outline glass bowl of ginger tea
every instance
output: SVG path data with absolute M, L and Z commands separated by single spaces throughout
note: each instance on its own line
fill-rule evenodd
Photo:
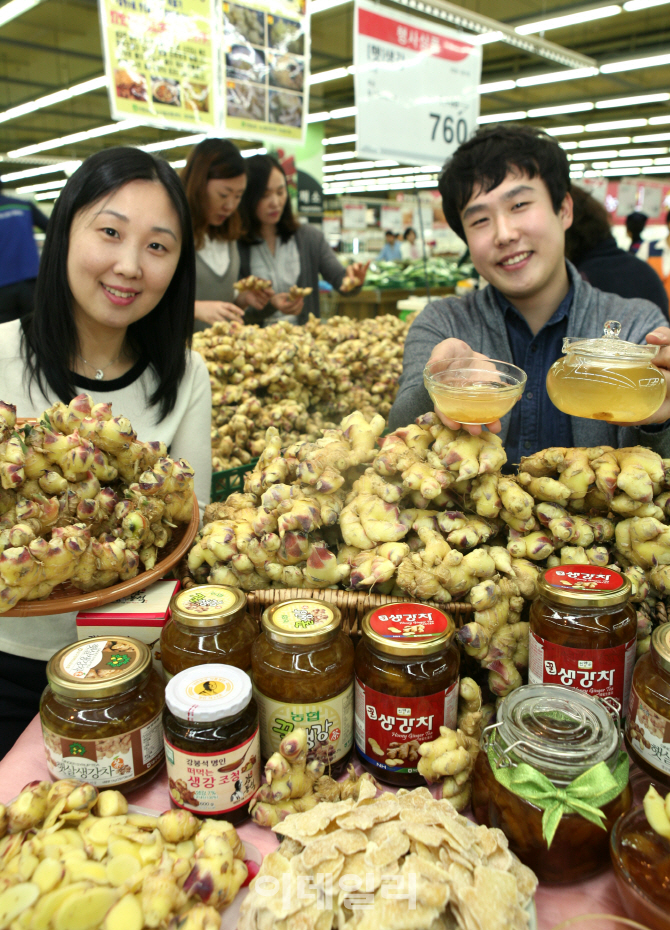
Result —
M 604 326 L 604 336 L 597 339 L 566 337 L 563 341 L 564 356 L 554 363 L 547 374 L 546 385 L 550 399 L 558 409 L 572 416 L 621 423 L 637 423 L 653 415 L 660 407 L 666 397 L 666 383 L 662 372 L 652 363 L 659 350 L 659 346 L 634 344 L 620 339 L 621 324 L 615 321 L 607 321 Z
M 463 357 L 429 361 L 424 370 L 424 383 L 437 411 L 456 422 L 468 425 L 478 425 L 492 423 L 509 412 L 522 395 L 528 377 L 523 370 L 507 362 L 481 357 Z

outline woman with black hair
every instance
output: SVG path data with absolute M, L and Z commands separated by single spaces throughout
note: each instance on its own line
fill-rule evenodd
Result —
M 60 195 L 49 222 L 36 287 L 34 314 L 0 325 L 0 398 L 17 406 L 18 416 L 34 417 L 58 400 L 66 403 L 82 391 L 91 395 L 94 402 L 112 402 L 115 414 L 128 417 L 141 440 L 164 440 L 174 458 L 185 457 L 195 469 L 195 487 L 201 509 L 209 501 L 211 392 L 208 373 L 201 357 L 190 350 L 195 292 L 195 258 L 190 214 L 182 185 L 168 163 L 136 148 L 119 147 L 95 153 L 73 174 Z M 74 613 L 21 619 L 0 617 L 0 756 L 4 755 L 38 710 L 40 694 L 45 685 L 45 662 L 60 648 L 77 639 Z
M 239 279 L 240 263 L 236 241 L 242 232 L 242 223 L 238 208 L 247 183 L 245 160 L 236 146 L 226 139 L 211 138 L 203 141 L 193 149 L 181 174 L 192 218 L 196 256 L 196 271 L 195 330 L 202 330 L 220 320 L 242 320 L 245 306 L 263 307 L 273 293 L 259 294 L 249 291 L 236 295 L 233 284 Z
M 240 211 L 245 232 L 239 244 L 241 278 L 252 274 L 271 281 L 274 294 L 261 310 L 246 310 L 245 322 L 266 325 L 283 320 L 303 326 L 310 314 L 319 317 L 319 274 L 338 291 L 346 275 L 354 281 L 356 291 L 364 282 L 368 265 L 354 263 L 345 270 L 316 226 L 298 224 L 293 215 L 284 171 L 277 160 L 267 155 L 257 155 L 247 159 L 248 184 L 241 202 Z M 293 299 L 287 294 L 293 285 L 312 288 L 312 292 L 304 298 Z

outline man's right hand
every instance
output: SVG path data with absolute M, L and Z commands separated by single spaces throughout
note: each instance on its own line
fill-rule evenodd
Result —
M 483 361 L 482 368 L 489 368 L 489 360 L 486 355 L 473 351 L 465 341 L 454 338 L 450 338 L 436 345 L 428 362 L 456 360 L 460 358 L 477 358 Z M 482 425 L 467 425 L 451 419 L 442 414 L 435 404 L 435 412 L 439 418 L 448 428 L 453 430 L 464 429 L 472 435 L 479 435 L 482 431 Z M 501 423 L 499 419 L 485 425 L 492 433 L 499 433 L 501 429 Z M 495 370 L 495 366 L 490 364 L 491 369 Z
M 220 321 L 232 321 L 243 322 L 244 311 L 239 307 L 233 304 L 221 301 L 195 301 L 195 318 L 210 325 Z

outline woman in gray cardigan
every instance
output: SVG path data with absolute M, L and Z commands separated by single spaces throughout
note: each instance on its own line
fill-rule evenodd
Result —
M 202 330 L 220 320 L 243 320 L 244 307 L 250 306 L 259 308 L 265 305 L 272 293 L 258 294 L 249 291 L 236 296 L 234 286 L 240 276 L 240 261 L 236 242 L 242 231 L 242 222 L 238 211 L 238 207 L 247 183 L 245 162 L 236 146 L 228 140 L 214 138 L 205 140 L 192 150 L 181 175 L 191 212 L 196 250 L 196 277 L 195 330 Z
M 241 278 L 253 274 L 272 281 L 274 296 L 265 299 L 263 309 L 249 308 L 244 315 L 245 323 L 260 323 L 264 326 L 283 320 L 302 326 L 311 314 L 319 317 L 319 275 L 339 291 L 345 276 L 354 281 L 354 287 L 346 293 L 355 293 L 364 283 L 367 266 L 355 262 L 345 270 L 319 230 L 314 226 L 298 224 L 293 215 L 284 172 L 278 161 L 270 156 L 257 155 L 246 160 L 248 183 L 240 205 L 240 211 L 245 232 L 239 244 Z M 304 298 L 292 299 L 288 293 L 293 284 L 303 288 L 312 288 L 312 292 Z

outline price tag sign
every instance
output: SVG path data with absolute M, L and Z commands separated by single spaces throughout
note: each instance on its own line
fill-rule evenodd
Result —
M 355 9 L 354 46 L 357 152 L 363 158 L 392 158 L 402 163 L 440 166 L 477 128 L 482 55 L 481 47 L 470 44 L 462 33 L 425 19 L 403 14 L 364 0 L 357 0 Z

